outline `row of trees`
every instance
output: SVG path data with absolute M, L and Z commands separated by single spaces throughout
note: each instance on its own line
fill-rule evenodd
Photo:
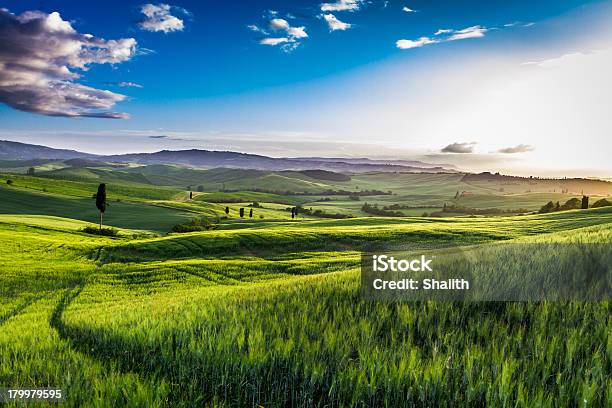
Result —
M 589 196 L 583 195 L 582 199 L 574 198 L 567 201 L 561 205 L 559 201 L 555 203 L 550 201 L 540 208 L 539 213 L 548 213 L 552 212 L 569 210 L 580 209 L 589 209 Z M 612 205 L 609 201 L 605 199 L 601 199 L 594 203 L 591 208 L 605 207 L 604 206 Z
M 239 208 L 239 214 L 240 218 L 244 218 L 245 214 L 245 209 L 246 208 L 243 207 Z M 230 210 L 229 206 L 226 206 L 225 209 L 225 213 L 228 217 L 230 214 Z M 250 208 L 249 213 L 249 218 L 253 218 L 253 208 Z
M 395 211 L 382 208 L 379 208 L 377 204 L 372 205 L 365 202 L 362 206 L 361 210 L 366 213 L 379 216 L 398 217 L 402 217 L 404 214 L 399 211 Z

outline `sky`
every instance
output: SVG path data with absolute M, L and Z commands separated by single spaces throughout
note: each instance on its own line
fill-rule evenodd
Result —
M 237 151 L 275 156 L 359 156 L 416 159 L 438 164 L 452 164 L 468 171 L 497 171 L 524 175 L 612 177 L 610 155 L 612 67 L 612 2 L 567 0 L 515 1 L 358 0 L 300 1 L 173 1 L 168 3 L 128 1 L 83 2 L 0 1 L 0 140 L 12 140 L 102 154 L 196 148 Z

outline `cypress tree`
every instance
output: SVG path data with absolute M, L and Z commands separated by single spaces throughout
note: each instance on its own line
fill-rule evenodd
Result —
M 103 183 L 101 183 L 98 188 L 96 195 L 96 206 L 99 211 L 100 215 L 100 234 L 102 230 L 103 215 L 106 209 L 106 185 Z
M 589 201 L 589 197 L 583 195 L 582 199 L 581 208 L 584 209 L 588 209 Z

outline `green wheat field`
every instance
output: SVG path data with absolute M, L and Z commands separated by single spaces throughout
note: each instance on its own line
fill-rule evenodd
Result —
M 612 244 L 612 206 L 538 213 L 543 204 L 582 197 L 580 189 L 554 188 L 529 181 L 503 188 L 489 181 L 467 181 L 462 174 L 367 173 L 351 175 L 348 180 L 317 179 L 299 172 L 264 172 L 229 169 L 194 170 L 176 166 L 72 167 L 59 163 L 36 167 L 36 175 L 25 175 L 29 163 L 10 163 L 0 173 L 0 386 L 26 388 L 51 386 L 63 389 L 67 406 L 135 406 L 389 407 L 393 406 L 612 407 L 612 307 L 609 302 L 369 302 L 360 297 L 360 251 L 372 243 L 394 243 L 406 248 L 429 249 L 496 243 L 585 243 Z M 113 228 L 111 236 L 90 234 L 84 228 L 97 226 L 98 213 L 92 196 L 101 182 L 107 183 L 108 205 L 103 224 Z M 207 226 L 193 232 L 170 233 L 177 226 L 194 223 Z M 591 203 L 612 195 L 600 190 L 591 193 Z M 377 190 L 386 194 L 361 195 L 332 193 Z M 295 220 L 290 216 L 293 206 L 301 210 Z

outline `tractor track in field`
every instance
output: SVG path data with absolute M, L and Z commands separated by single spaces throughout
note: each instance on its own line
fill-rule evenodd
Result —
M 28 307 L 39 300 L 43 299 L 48 295 L 43 295 L 37 296 L 33 295 L 22 302 L 0 317 L 0 326 L 4 325 L 9 319 L 18 315 Z

